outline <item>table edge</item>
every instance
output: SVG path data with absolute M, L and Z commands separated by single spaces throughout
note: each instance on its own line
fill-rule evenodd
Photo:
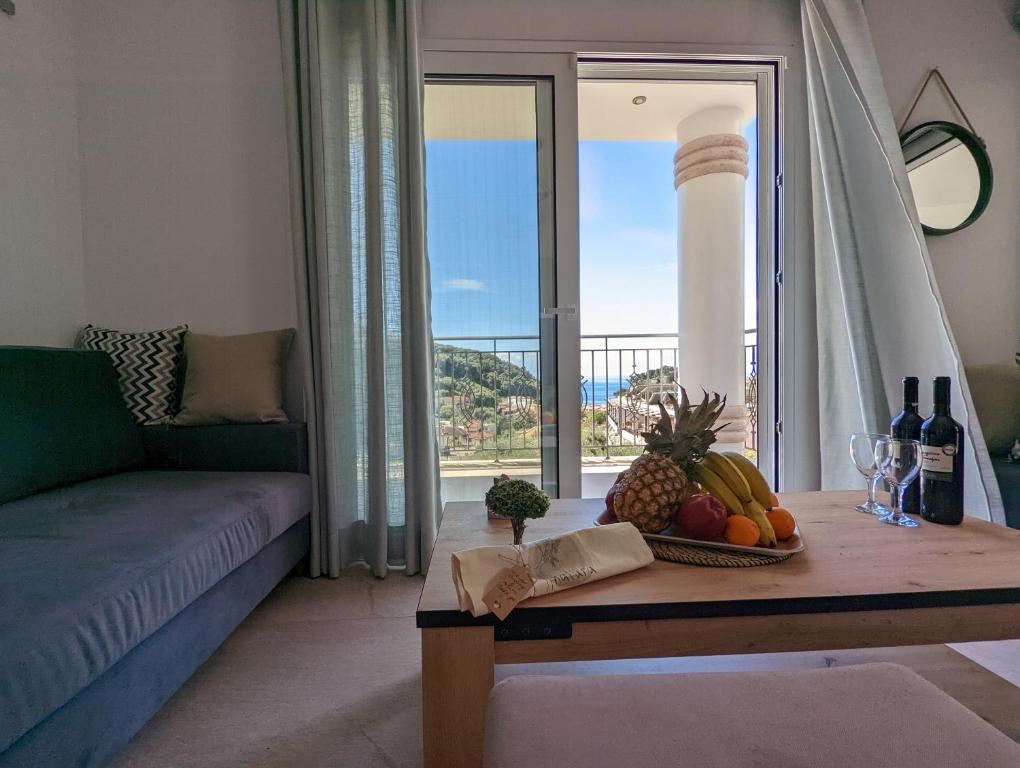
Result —
M 416 627 L 421 629 L 482 626 L 531 627 L 537 624 L 565 624 L 597 622 L 762 616 L 790 614 L 834 613 L 925 608 L 951 608 L 1000 604 L 1020 603 L 1020 586 L 1013 587 L 829 596 L 666 603 L 635 603 L 603 605 L 547 607 L 518 606 L 506 620 L 501 622 L 492 614 L 476 618 L 468 612 L 456 609 L 416 610 Z

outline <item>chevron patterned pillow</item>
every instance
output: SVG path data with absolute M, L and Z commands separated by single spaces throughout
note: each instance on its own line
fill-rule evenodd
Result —
M 118 374 L 121 392 L 130 411 L 139 425 L 166 424 L 174 416 L 178 386 L 178 369 L 181 359 L 184 336 L 188 329 L 186 325 L 152 332 L 126 333 L 86 324 L 76 341 L 79 348 L 103 351 L 110 355 Z

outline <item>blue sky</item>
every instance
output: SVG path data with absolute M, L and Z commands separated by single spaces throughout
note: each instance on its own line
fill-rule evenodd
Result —
M 475 141 L 433 140 L 427 142 L 428 246 L 432 272 L 433 330 L 435 336 L 529 336 L 538 334 L 538 234 L 536 148 L 534 141 Z M 582 334 L 676 332 L 677 312 L 677 210 L 672 171 L 674 142 L 580 142 L 579 151 L 581 305 L 579 309 Z M 745 133 L 751 145 L 751 176 L 746 187 L 749 211 L 753 211 L 756 159 L 753 121 Z M 749 264 L 753 262 L 754 222 L 751 215 L 745 225 Z M 753 286 L 749 285 L 744 304 L 750 321 L 753 317 Z
M 428 247 L 431 265 L 433 330 L 435 336 L 537 335 L 539 314 L 538 287 L 538 228 L 536 146 L 534 141 L 469 141 L 437 140 L 427 142 L 427 221 Z
M 602 141 L 579 143 L 579 201 L 581 298 L 580 316 L 582 334 L 643 333 L 677 332 L 677 205 L 673 182 L 673 155 L 676 150 L 675 142 L 623 142 Z

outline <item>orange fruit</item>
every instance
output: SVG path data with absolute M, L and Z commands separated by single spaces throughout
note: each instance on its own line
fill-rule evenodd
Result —
M 770 493 L 770 504 L 769 509 L 775 508 L 780 506 L 780 501 L 775 493 Z
M 783 541 L 789 539 L 794 533 L 796 525 L 795 519 L 789 511 L 781 507 L 776 506 L 771 510 L 766 513 L 766 517 L 771 525 L 772 525 L 778 540 Z
M 757 524 L 750 519 L 741 515 L 732 515 L 727 520 L 724 536 L 727 542 L 737 545 L 748 546 L 753 546 L 757 545 L 760 535 L 760 530 Z

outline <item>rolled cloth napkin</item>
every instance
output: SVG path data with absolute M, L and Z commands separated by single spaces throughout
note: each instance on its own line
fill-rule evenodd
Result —
M 452 571 L 461 610 L 469 610 L 475 618 L 491 612 L 482 599 L 497 582 L 504 570 L 520 563 L 522 555 L 535 585 L 526 597 L 545 595 L 640 568 L 652 563 L 654 557 L 639 531 L 629 521 L 576 531 L 523 545 L 520 552 L 512 545 L 487 546 L 458 551 L 452 554 Z

